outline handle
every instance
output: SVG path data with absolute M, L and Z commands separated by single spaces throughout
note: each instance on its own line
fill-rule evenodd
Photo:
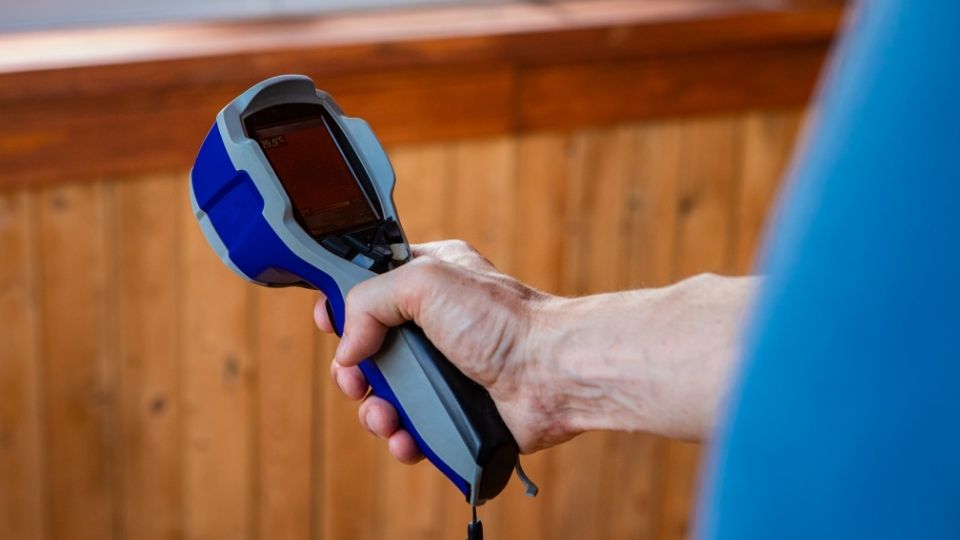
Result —
M 398 412 L 401 426 L 411 434 L 419 449 L 429 461 L 455 484 L 472 504 L 482 504 L 502 491 L 517 463 L 519 452 L 518 446 L 486 389 L 460 372 L 429 340 L 415 323 L 407 323 L 389 331 L 381 349 L 373 358 L 362 361 L 360 367 L 374 394 L 392 404 Z M 326 309 L 335 328 L 342 329 L 329 302 Z
M 477 489 L 480 500 L 487 500 L 498 494 L 506 484 L 517 463 L 519 452 L 518 445 L 504 422 L 491 397 L 485 388 L 462 373 L 430 342 L 421 329 L 413 323 L 406 323 L 397 330 L 413 351 L 414 357 L 456 426 L 461 437 L 465 440 L 475 462 L 484 471 Z

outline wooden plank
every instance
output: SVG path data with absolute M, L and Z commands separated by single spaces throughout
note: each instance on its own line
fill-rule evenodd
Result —
M 707 0 L 637 2 L 606 0 L 534 6 L 516 5 L 456 8 L 445 15 L 422 9 L 414 27 L 385 31 L 365 28 L 359 22 L 293 21 L 163 30 L 101 30 L 90 35 L 0 36 L 1 50 L 17 52 L 0 60 L 0 113 L 7 121 L 0 128 L 0 186 L 12 186 L 188 167 L 217 110 L 250 85 L 276 73 L 304 71 L 343 102 L 347 111 L 367 117 L 386 143 L 409 143 L 497 135 L 523 130 L 568 129 L 656 117 L 799 105 L 806 101 L 842 10 L 833 2 L 814 6 L 796 1 L 761 9 L 748 0 L 724 3 Z M 106 55 L 81 68 L 47 65 L 48 69 L 23 64 L 24 53 L 56 56 L 52 49 L 82 65 L 84 50 Z M 161 48 L 120 60 L 110 54 L 126 54 L 145 45 Z M 196 58 L 204 40 L 225 41 Z M 189 59 L 170 52 L 171 43 L 182 43 Z M 478 18 L 464 17 L 463 10 L 477 10 Z
M 446 144 L 430 144 L 429 145 L 403 146 L 392 148 L 388 150 L 396 176 L 396 185 L 394 193 L 394 201 L 408 240 L 412 244 L 441 240 L 445 238 L 447 234 L 445 227 L 452 218 L 453 208 L 448 204 L 453 187 L 450 177 L 452 173 L 452 153 Z
M 738 111 L 754 108 L 786 107 L 804 103 L 808 100 L 823 60 L 823 51 L 817 44 L 771 49 L 706 52 L 694 55 L 533 67 L 519 72 L 518 88 L 517 125 L 522 130 L 553 129 L 573 129 L 583 126 L 656 118 Z
M 674 273 L 677 279 L 703 272 L 732 272 L 732 252 L 741 166 L 743 129 L 741 119 L 734 117 L 715 117 L 691 121 L 683 139 L 682 155 L 683 171 L 678 188 L 677 210 L 678 214 Z
M 606 434 L 607 440 L 602 455 L 595 457 L 593 464 L 599 463 L 602 486 L 602 499 L 605 509 L 601 509 L 599 537 L 611 539 L 624 539 L 649 538 L 656 519 L 655 513 L 660 507 L 655 489 L 659 474 L 662 440 L 650 434 L 617 432 Z
M 732 248 L 735 235 L 737 190 L 741 169 L 742 123 L 738 118 L 722 117 L 691 121 L 683 130 L 681 151 L 682 173 L 680 177 L 677 204 L 677 221 L 674 272 L 677 279 L 703 272 L 730 272 L 733 268 Z M 661 509 L 656 537 L 663 539 L 683 539 L 689 536 L 697 485 L 701 447 L 691 443 L 671 441 L 666 443 L 660 489 Z
M 258 322 L 257 357 L 259 380 L 259 449 L 258 454 L 259 538 L 300 540 L 309 538 L 311 527 L 310 517 L 312 465 L 313 394 L 315 387 L 315 331 L 312 314 L 317 293 L 299 288 L 275 289 L 257 288 Z M 326 382 L 326 366 L 321 366 L 320 374 Z
M 658 287 L 670 284 L 674 281 L 675 237 L 678 221 L 677 208 L 678 192 L 683 176 L 681 149 L 685 124 L 674 122 L 661 122 L 642 126 L 638 130 L 638 144 L 635 158 L 637 173 L 630 192 L 632 210 L 629 283 L 631 287 Z
M 45 424 L 51 538 L 107 539 L 115 537 L 115 520 L 120 510 L 115 507 L 116 487 L 113 457 L 117 442 L 113 411 L 118 397 L 113 363 L 115 359 L 106 342 L 108 289 L 111 285 L 105 184 L 69 185 L 40 193 L 39 236 L 41 255 L 42 310 L 44 317 L 42 331 Z
M 189 538 L 251 538 L 254 534 L 257 507 L 254 502 L 255 474 L 255 439 L 256 397 L 254 387 L 256 379 L 252 337 L 256 335 L 253 299 L 254 287 L 232 273 L 219 259 L 203 237 L 187 203 L 186 182 L 182 182 L 178 198 L 181 202 L 174 219 L 179 220 L 179 243 L 182 247 L 179 292 L 181 334 L 180 371 L 182 375 L 182 436 L 184 535 Z
M 120 330 L 115 343 L 120 355 L 120 377 L 123 382 L 121 400 L 117 405 L 122 415 L 122 488 L 124 495 L 123 527 L 124 536 L 146 539 L 172 539 L 181 537 L 181 436 L 179 342 L 177 290 L 180 284 L 178 229 L 183 224 L 170 217 L 173 210 L 184 205 L 180 184 L 186 182 L 182 174 L 160 174 L 117 183 L 115 200 L 118 273 L 115 284 L 119 294 L 118 318 Z
M 377 456 L 379 463 L 380 476 L 378 508 L 379 536 L 399 539 L 440 538 L 443 521 L 438 505 L 444 493 L 454 489 L 442 474 L 426 461 L 412 467 L 400 464 L 387 452 L 384 444 L 378 444 Z M 451 189 L 450 174 L 452 162 L 451 152 L 447 145 L 421 145 L 398 148 L 389 153 L 398 179 L 394 197 L 408 240 L 413 243 L 442 239 L 445 235 L 443 227 L 452 210 L 447 203 Z
M 561 273 L 567 239 L 565 224 L 566 189 L 571 171 L 571 149 L 569 135 L 562 133 L 538 133 L 520 137 L 518 141 L 517 158 L 515 219 L 514 264 L 515 275 L 523 282 L 553 294 L 558 294 L 561 289 Z
M 0 538 L 38 540 L 46 537 L 46 498 L 43 465 L 45 455 L 42 437 L 42 408 L 40 358 L 38 336 L 40 317 L 36 267 L 38 253 L 35 236 L 35 194 L 20 191 L 0 194 L 0 243 L 3 247 L 3 255 L 0 259 L 0 387 L 0 487 Z
M 384 71 L 369 74 L 327 76 L 309 71 L 320 86 L 334 94 L 348 113 L 367 118 L 384 143 L 397 144 L 502 134 L 518 130 L 566 129 L 659 117 L 798 105 L 806 102 L 822 61 L 824 46 L 815 45 L 785 49 L 708 53 L 689 56 L 525 67 L 493 64 Z M 10 121 L 0 131 L 0 164 L 6 169 L 0 185 L 10 186 L 61 181 L 67 171 L 80 178 L 188 167 L 218 109 L 246 89 L 246 84 L 220 85 L 197 89 L 135 92 L 87 99 L 51 100 L 35 107 L 18 103 L 0 104 L 0 113 Z M 165 107 L 153 106 L 161 99 Z M 123 136 L 134 131 L 138 137 Z
M 770 112 L 755 112 L 746 117 L 743 152 L 743 169 L 739 194 L 735 254 L 735 268 L 738 273 L 747 273 L 752 270 L 764 227 L 772 213 L 775 196 L 781 183 L 781 177 L 791 155 L 803 113 L 795 110 Z
M 89 99 L 51 100 L 35 107 L 26 107 L 21 104 L 0 105 L 0 112 L 14 128 L 0 128 L 0 161 L 7 171 L 0 180 L 0 186 L 44 182 L 61 178 L 65 169 L 77 175 L 127 174 L 146 171 L 187 168 L 192 164 L 204 136 L 222 107 L 256 81 L 252 79 L 240 84 L 216 85 L 200 90 L 193 88 L 169 92 L 147 91 Z M 334 95 L 347 113 L 366 118 L 384 143 L 402 143 L 425 140 L 442 140 L 486 133 L 501 133 L 509 130 L 512 123 L 510 108 L 513 79 L 511 69 L 502 65 L 401 70 L 332 77 L 310 72 L 321 87 Z
M 453 156 L 450 182 L 454 182 L 452 206 L 455 210 L 451 216 L 448 231 L 450 235 L 467 241 L 502 271 L 509 273 L 513 265 L 513 241 L 516 191 L 515 172 L 516 148 L 512 138 L 500 138 L 455 143 L 452 147 Z
M 647 0 L 641 3 L 630 0 L 584 0 L 545 4 L 487 4 L 329 13 L 317 16 L 268 21 L 181 23 L 9 33 L 0 37 L 0 101 L 29 99 L 78 98 L 148 89 L 163 91 L 190 85 L 202 86 L 259 79 L 281 72 L 298 72 L 306 65 L 324 74 L 482 62 L 516 61 L 528 64 L 575 60 L 588 61 L 619 56 L 650 56 L 687 53 L 722 48 L 745 48 L 781 43 L 825 42 L 834 34 L 842 9 L 843 1 L 782 0 L 761 6 L 750 0 Z

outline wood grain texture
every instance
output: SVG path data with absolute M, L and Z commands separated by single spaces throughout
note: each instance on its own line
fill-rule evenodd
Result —
M 43 353 L 45 433 L 51 538 L 90 539 L 110 539 L 116 536 L 119 497 L 115 480 L 118 446 L 113 442 L 117 434 L 118 392 L 115 351 L 108 342 L 111 270 L 112 249 L 108 244 L 108 186 L 102 182 L 62 186 L 40 193 L 38 240 L 42 254 L 40 267 Z
M 21 486 L 16 491 L 0 489 L 1 531 L 25 531 L 24 538 L 358 538 L 461 538 L 470 510 L 454 487 L 427 463 L 408 468 L 392 461 L 383 443 L 359 427 L 355 404 L 339 394 L 327 373 L 337 339 L 316 332 L 310 318 L 314 292 L 258 289 L 230 273 L 210 251 L 188 209 L 184 170 L 0 193 L 0 360 L 0 428 L 0 486 Z M 699 271 L 740 271 L 755 242 L 801 113 L 788 109 L 550 131 L 389 147 L 398 177 L 396 200 L 411 242 L 464 236 L 499 265 L 550 294 L 579 294 L 667 283 Z M 526 499 L 515 481 L 480 511 L 491 538 L 682 538 L 689 530 L 700 448 L 640 434 L 592 433 L 523 460 L 542 490 L 538 499 Z
M 256 292 L 257 319 L 258 408 L 257 485 L 259 537 L 279 540 L 308 538 L 311 530 L 310 516 L 314 417 L 312 413 L 315 370 L 315 331 L 312 315 L 316 294 L 307 290 L 291 288 L 277 290 L 258 288 Z
M 0 246 L 4 247 L 0 260 L 0 389 L 0 504 L 0 538 L 35 540 L 45 538 L 48 521 L 46 511 L 46 489 L 43 466 L 45 449 L 42 435 L 41 356 L 38 325 L 41 319 L 36 268 L 38 248 L 36 241 L 35 194 L 20 192 L 0 195 Z
M 121 404 L 121 442 L 120 462 L 123 468 L 121 488 L 124 504 L 122 526 L 123 536 L 147 539 L 176 539 L 182 535 L 181 511 L 181 375 L 178 357 L 180 339 L 178 298 L 180 246 L 178 232 L 182 224 L 171 216 L 171 209 L 181 206 L 183 175 L 162 173 L 115 185 L 114 210 L 116 217 L 117 280 L 112 285 L 118 293 L 118 333 L 115 347 L 120 358 Z
M 336 97 L 347 112 L 367 118 L 385 143 L 402 144 L 495 136 L 548 129 L 567 129 L 669 116 L 741 111 L 754 107 L 800 106 L 807 100 L 843 9 L 836 2 L 816 3 L 783 0 L 760 7 L 753 1 L 684 0 L 602 1 L 441 8 L 396 14 L 239 24 L 88 31 L 0 37 L 0 59 L 0 113 L 6 120 L 0 128 L 0 187 L 50 183 L 71 179 L 189 168 L 204 133 L 221 107 L 255 82 L 280 73 L 305 73 Z
M 227 77 L 243 79 L 242 68 L 257 70 L 290 58 L 288 51 L 312 55 L 311 61 L 326 71 L 374 70 L 389 67 L 472 61 L 496 61 L 518 56 L 526 62 L 630 54 L 658 54 L 724 46 L 733 48 L 784 40 L 817 40 L 833 31 L 842 1 L 776 0 L 759 5 L 752 0 L 646 0 L 641 3 L 624 0 L 575 0 L 539 4 L 501 3 L 338 12 L 284 19 L 207 23 L 174 23 L 103 28 L 82 28 L 13 33 L 0 37 L 0 74 L 29 73 L 20 89 L 4 86 L 0 99 L 23 96 L 46 98 L 66 91 L 44 84 L 55 70 L 65 70 L 76 91 L 85 96 L 94 86 L 106 83 L 129 89 L 139 86 L 179 85 L 176 63 L 166 72 L 151 72 L 143 68 L 164 61 L 191 62 L 198 82 L 207 83 Z M 596 49 L 584 49 L 563 34 L 575 35 L 576 41 L 600 44 Z M 85 73 L 68 71 L 71 67 L 97 68 Z M 121 65 L 132 65 L 134 70 L 116 69 Z M 642 27 L 646 36 L 631 31 Z

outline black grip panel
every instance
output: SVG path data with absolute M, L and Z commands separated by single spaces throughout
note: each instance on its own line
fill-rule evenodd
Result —
M 407 323 L 400 327 L 400 332 L 412 350 L 427 377 L 456 426 L 477 464 L 484 468 L 478 488 L 478 504 L 495 497 L 506 485 L 518 460 L 519 450 L 518 445 L 504 422 L 487 390 L 463 374 L 430 342 L 419 327 L 412 323 Z

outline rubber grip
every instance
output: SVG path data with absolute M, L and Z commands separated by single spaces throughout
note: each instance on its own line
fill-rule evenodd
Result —
M 419 327 L 412 323 L 406 323 L 397 329 L 410 347 L 421 367 L 460 433 L 477 464 L 483 468 L 483 473 L 478 489 L 478 500 L 483 501 L 496 496 L 507 483 L 515 467 L 519 454 L 519 448 L 486 389 L 462 373 L 432 344 Z

